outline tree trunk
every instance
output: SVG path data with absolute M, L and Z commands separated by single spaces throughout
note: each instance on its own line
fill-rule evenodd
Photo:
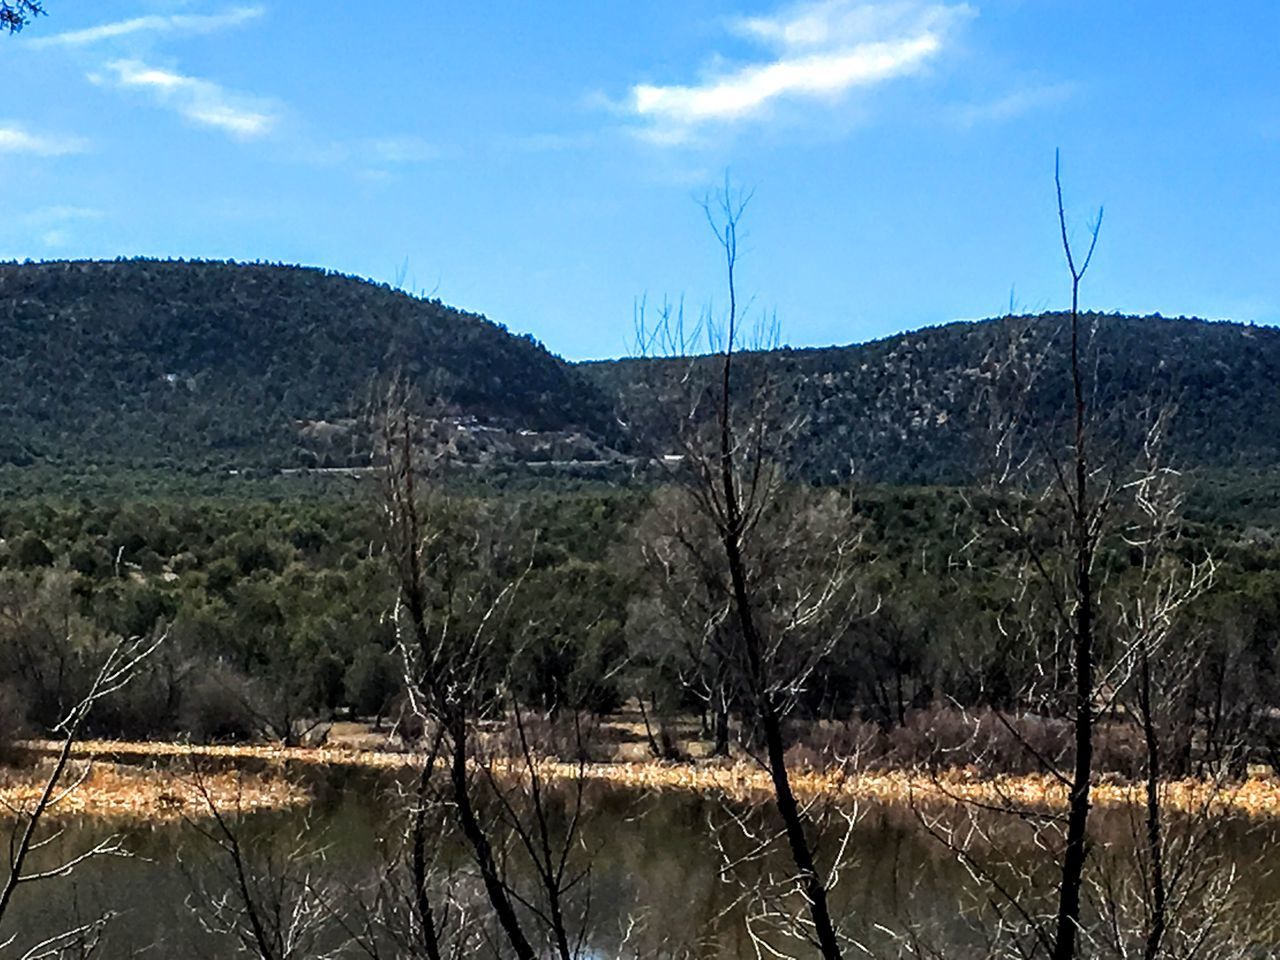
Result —
M 1163 865 L 1162 829 L 1159 789 L 1161 771 L 1159 741 L 1152 710 L 1150 665 L 1148 651 L 1144 643 L 1141 650 L 1139 699 L 1147 760 L 1146 781 L 1147 843 L 1150 874 L 1148 891 L 1151 913 L 1151 922 L 1144 947 L 1144 960 L 1156 960 L 1159 954 L 1167 922 L 1167 897 Z
M 747 672 L 756 702 L 758 726 L 765 742 L 769 772 L 774 787 L 776 803 L 805 896 L 821 954 L 824 960 L 841 960 L 842 953 L 829 910 L 826 885 L 817 870 L 801 813 L 789 780 L 781 718 L 774 705 L 761 655 L 762 647 L 750 601 L 744 562 L 736 535 L 724 537 L 724 542 L 747 663 Z M 736 506 L 736 498 L 729 496 L 725 499 Z M 726 483 L 727 492 L 732 493 L 732 484 Z
M 455 719 L 450 725 L 453 742 L 451 770 L 451 779 L 456 813 L 461 830 L 471 847 L 489 900 L 496 917 L 518 960 L 538 960 L 537 955 L 524 933 L 507 888 L 499 875 L 490 844 L 477 818 L 472 802 L 466 767 L 466 724 Z
M 1087 846 L 1087 828 L 1090 805 L 1094 736 L 1094 686 L 1093 665 L 1094 603 L 1092 573 L 1094 543 L 1093 512 L 1089 489 L 1090 466 L 1088 452 L 1087 405 L 1082 376 L 1079 336 L 1079 284 L 1083 271 L 1076 270 L 1067 241 L 1063 216 L 1063 236 L 1072 272 L 1071 346 L 1070 367 L 1074 398 L 1074 496 L 1072 506 L 1072 534 L 1074 555 L 1075 617 L 1071 668 L 1075 679 L 1075 760 L 1071 783 L 1066 841 L 1062 866 L 1053 960 L 1075 960 L 1080 923 L 1080 905 Z M 1061 193 L 1059 183 L 1059 211 L 1062 218 Z
M 411 867 L 414 886 L 414 905 L 418 916 L 422 945 L 428 960 L 441 960 L 439 937 L 427 887 L 426 828 L 426 808 L 432 765 L 428 763 L 423 766 L 417 790 L 417 808 L 414 813 L 412 836 Z
M 718 699 L 714 707 L 714 738 L 712 755 L 716 757 L 728 757 L 730 752 L 730 738 L 729 715 L 727 706 L 722 699 Z
M 842 955 L 830 914 L 826 887 L 816 867 L 798 804 L 793 793 L 785 763 L 785 747 L 780 720 L 772 709 L 766 709 L 761 720 L 766 747 L 770 776 L 774 785 L 777 807 L 783 823 L 791 853 L 799 873 L 802 888 L 808 904 L 821 955 L 826 960 L 838 960 Z
M 1072 960 L 1076 955 L 1084 865 L 1087 853 L 1087 824 L 1090 808 L 1093 742 L 1092 598 L 1090 577 L 1083 559 L 1077 572 L 1080 576 L 1074 657 L 1076 683 L 1075 760 L 1071 784 L 1066 841 L 1062 867 L 1056 935 L 1053 954 L 1054 960 Z
M 637 697 L 648 747 L 653 757 L 658 760 L 665 759 L 663 750 L 653 732 L 645 706 L 643 693 Z

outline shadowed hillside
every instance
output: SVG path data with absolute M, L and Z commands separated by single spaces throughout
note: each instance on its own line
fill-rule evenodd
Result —
M 376 379 L 403 370 L 458 423 L 497 423 L 517 430 L 609 432 L 612 407 L 574 369 L 535 343 L 481 317 L 371 283 L 313 269 L 269 265 L 136 261 L 0 265 L 0 463 L 25 464 L 41 458 L 76 463 L 291 467 L 344 462 L 360 452 L 344 441 L 344 422 L 360 412 Z

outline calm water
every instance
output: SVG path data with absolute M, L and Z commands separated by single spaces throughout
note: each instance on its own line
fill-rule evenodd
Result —
M 755 956 L 745 929 L 740 885 L 722 878 L 721 856 L 710 839 L 722 827 L 732 853 L 746 848 L 720 801 L 683 793 L 643 795 L 612 788 L 592 788 L 583 833 L 593 866 L 577 905 L 589 903 L 594 956 L 616 956 L 624 930 L 630 929 L 628 956 L 654 956 L 684 946 L 707 958 Z M 234 940 L 206 932 L 190 904 L 195 889 L 218 893 L 228 887 L 224 861 L 210 858 L 213 847 L 186 824 L 129 827 L 122 836 L 135 857 L 94 861 L 69 878 L 25 889 L 15 905 L 18 916 L 5 933 L 19 931 L 21 941 L 109 910 L 117 913 L 99 957 L 237 957 Z M 899 809 L 866 809 L 849 838 L 846 869 L 835 894 L 835 905 L 855 935 L 870 945 L 888 942 L 880 926 L 899 931 L 914 923 L 960 945 L 968 940 L 963 911 L 974 902 L 975 883 L 947 849 L 930 837 L 910 811 Z M 332 890 L 362 885 L 386 871 L 385 850 L 399 835 L 389 784 L 366 773 L 338 773 L 317 784 L 317 801 L 309 811 L 252 815 L 241 824 L 246 849 L 255 857 L 278 857 L 301 841 L 324 848 L 323 858 L 310 861 L 311 880 Z M 1233 821 L 1216 830 L 1211 849 L 1241 870 L 1239 916 L 1257 916 L 1280 901 L 1280 850 L 1269 827 Z M 1112 810 L 1099 816 L 1099 857 L 1120 855 L 1132 834 L 1128 817 Z M 64 853 L 99 840 L 111 827 L 87 820 L 70 823 L 55 847 Z M 1046 858 L 1024 842 L 1017 865 L 1031 871 L 1051 866 Z M 745 867 L 739 874 L 747 879 L 786 867 L 784 858 Z M 768 829 L 767 814 L 747 814 L 750 829 Z M 446 839 L 444 860 L 462 864 L 460 852 Z

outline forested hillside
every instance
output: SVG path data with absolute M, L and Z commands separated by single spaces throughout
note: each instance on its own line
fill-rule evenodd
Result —
M 181 467 L 291 467 L 318 465 L 326 453 L 343 462 L 362 453 L 345 434 L 378 380 L 400 371 L 456 418 L 493 421 L 531 430 L 609 432 L 611 406 L 573 370 L 530 339 L 517 337 L 488 320 L 381 286 L 314 269 L 266 265 L 136 260 L 0 265 L 0 463 L 25 464 L 44 459 L 65 463 Z
M 852 476 L 878 482 L 905 483 L 967 482 L 981 469 L 991 412 L 989 391 L 1010 389 L 1009 380 L 1030 380 L 1031 419 L 1045 425 L 1064 415 L 1070 388 L 1061 354 L 1066 346 L 1066 326 L 1060 314 L 972 323 L 960 322 L 851 346 L 745 354 L 739 362 L 748 377 L 771 385 L 778 424 L 798 424 L 788 460 L 794 476 L 826 483 Z M 1263 468 L 1280 463 L 1280 329 L 1183 319 L 1094 315 L 1088 318 L 1093 332 L 1087 354 L 1096 373 L 1098 409 L 1115 411 L 1118 424 L 1153 405 L 1175 405 L 1170 438 L 1173 459 L 1184 467 Z M 632 359 L 583 365 L 603 393 L 619 397 L 626 420 L 642 425 L 664 389 L 688 372 L 688 359 Z M 672 437 L 650 436 L 651 445 L 671 447 Z M 1000 365 L 1014 356 L 1020 371 Z
M 672 423 L 648 415 L 696 359 L 635 359 L 571 365 L 487 319 L 356 279 L 298 267 L 138 260 L 0 265 L 0 461 L 10 487 L 15 468 L 51 469 L 69 481 L 89 468 L 104 476 L 129 468 L 159 475 L 225 477 L 230 470 L 360 466 L 369 462 L 371 443 L 358 422 L 374 384 L 399 371 L 409 375 L 439 419 L 434 435 L 445 455 L 474 466 L 587 464 L 601 478 L 631 476 L 635 458 L 676 449 Z M 777 423 L 796 426 L 787 455 L 792 476 L 811 482 L 965 483 L 981 473 L 992 395 L 1032 372 L 1032 419 L 1047 424 L 1066 410 L 1063 317 L 1049 315 L 937 326 L 856 346 L 743 354 L 739 369 L 754 383 L 768 382 Z M 1089 353 L 1097 374 L 1099 409 L 1114 411 L 1116 424 L 1136 423 L 1144 406 L 1174 403 L 1171 454 L 1181 467 L 1266 471 L 1280 461 L 1280 330 L 1199 320 L 1095 315 Z

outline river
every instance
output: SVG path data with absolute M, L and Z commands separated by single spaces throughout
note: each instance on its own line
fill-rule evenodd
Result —
M 742 829 L 765 835 L 771 823 L 768 812 L 728 806 L 717 798 L 676 790 L 645 793 L 597 784 L 585 796 L 581 843 L 576 846 L 573 864 L 590 864 L 590 873 L 573 891 L 574 910 L 586 912 L 590 957 L 755 957 L 746 920 L 770 905 L 743 892 L 761 888 L 761 877 L 786 875 L 785 851 L 724 871 L 724 856 L 742 856 L 751 846 Z M 41 855 L 45 863 L 86 848 L 116 830 L 129 857 L 103 857 L 80 866 L 72 876 L 20 889 L 9 928 L 24 946 L 52 932 L 113 912 L 97 957 L 238 957 L 235 939 L 219 931 L 208 905 L 235 885 L 228 858 L 195 824 L 178 821 L 121 825 L 84 817 L 70 821 Z M 963 956 L 989 922 L 971 913 L 989 899 L 990 885 L 976 881 L 948 846 L 929 833 L 916 813 L 900 805 L 862 808 L 852 829 L 829 825 L 822 847 L 830 853 L 845 843 L 845 866 L 832 901 L 850 936 L 883 956 L 891 953 L 895 937 L 913 929 Z M 289 852 L 304 848 L 312 854 L 289 867 L 296 880 L 304 877 L 327 906 L 313 906 L 311 922 L 329 931 L 318 935 L 311 950 L 332 947 L 359 912 L 356 898 L 388 873 L 401 832 L 396 786 L 388 777 L 358 770 L 314 774 L 314 804 L 285 812 L 256 813 L 236 820 L 236 832 L 256 870 L 279 872 Z M 1267 916 L 1280 902 L 1280 856 L 1272 822 L 1233 817 L 1215 823 L 1193 853 L 1215 883 L 1236 875 L 1227 918 L 1234 924 Z M 1026 827 L 983 816 L 971 821 L 952 813 L 941 822 L 964 829 L 977 863 L 1010 883 L 1024 872 L 1042 885 L 1051 877 L 1052 860 L 1032 842 Z M 1121 877 L 1128 863 L 1138 822 L 1127 811 L 1111 809 L 1096 814 L 1094 861 Z M 441 841 L 441 865 L 457 869 L 462 899 L 469 883 L 462 848 L 446 835 Z M 343 956 L 370 955 L 352 946 Z

